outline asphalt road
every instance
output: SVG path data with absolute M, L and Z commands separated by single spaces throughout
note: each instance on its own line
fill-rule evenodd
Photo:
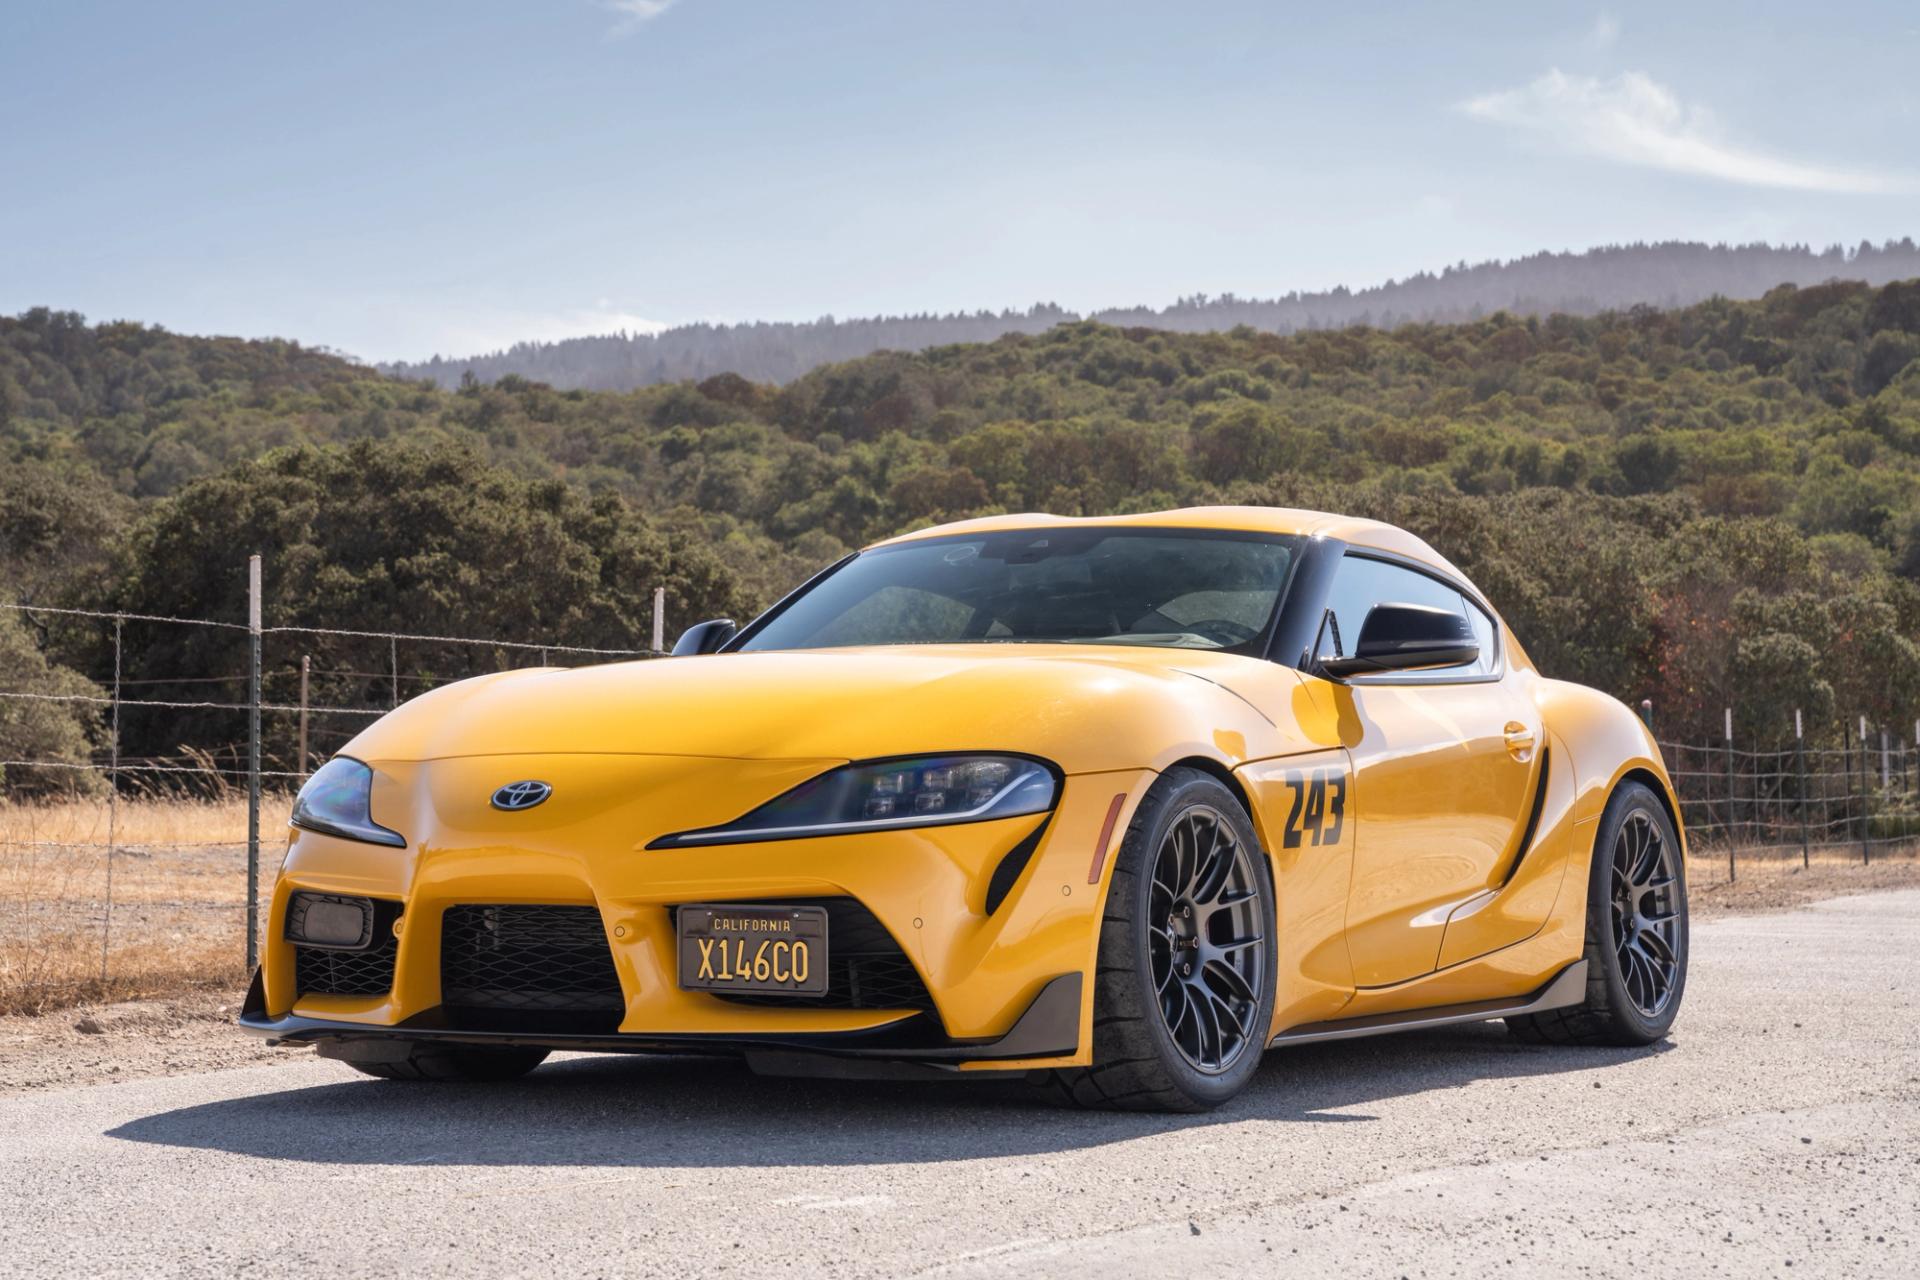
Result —
M 1253 1088 L 1231 1108 L 1200 1119 L 1061 1113 L 1022 1104 L 1000 1089 L 767 1081 L 725 1064 L 582 1057 L 551 1063 L 518 1086 L 462 1087 L 376 1083 L 316 1059 L 0 1098 L 0 1275 L 259 1273 L 335 1277 L 409 1274 L 644 1275 L 1330 1275 L 1809 1275 L 1910 1277 L 1920 1273 L 1920 892 L 1904 890 L 1697 925 L 1688 1001 L 1670 1045 L 1643 1051 L 1537 1049 L 1510 1044 L 1496 1025 L 1292 1050 L 1269 1058 Z

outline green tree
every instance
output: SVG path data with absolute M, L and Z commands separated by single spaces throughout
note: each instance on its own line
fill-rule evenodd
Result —
M 154 509 L 136 529 L 110 602 L 130 613 L 242 621 L 246 612 L 246 555 L 262 554 L 266 625 L 462 637 L 614 649 L 641 649 L 648 644 L 653 590 L 665 588 L 668 616 L 679 625 L 738 608 L 732 577 L 713 553 L 681 530 L 656 528 L 613 493 L 586 497 L 557 480 L 524 478 L 467 450 L 363 442 L 346 448 L 294 447 L 195 483 Z M 153 681 L 154 697 L 205 701 L 209 684 L 236 696 L 239 685 L 214 683 L 244 673 L 244 634 L 234 630 L 128 622 L 123 656 L 128 677 Z M 266 644 L 268 700 L 287 702 L 303 651 L 323 673 L 317 702 L 381 707 L 391 699 L 393 650 L 386 641 L 350 636 L 272 635 Z M 184 745 L 228 749 L 242 737 L 239 715 L 214 708 L 164 715 L 122 715 L 128 751 L 160 756 Z M 538 661 L 532 652 L 480 646 L 410 643 L 397 649 L 403 697 L 445 679 Z M 278 759 L 287 759 L 291 718 L 272 718 L 270 742 Z

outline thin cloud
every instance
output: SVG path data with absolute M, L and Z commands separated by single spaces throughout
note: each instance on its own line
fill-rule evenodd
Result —
M 1555 68 L 1522 88 L 1486 94 L 1459 104 L 1462 111 L 1476 119 L 1527 131 L 1568 152 L 1598 156 L 1611 161 L 1752 186 L 1845 193 L 1887 193 L 1915 191 L 1916 184 L 1910 176 L 1822 166 L 1775 155 L 1726 140 L 1707 109 L 1682 102 L 1674 92 L 1643 73 L 1628 72 L 1610 79 L 1566 74 Z
M 1610 12 L 1601 11 L 1587 35 L 1588 44 L 1601 51 L 1609 50 L 1618 42 L 1621 32 L 1621 26 L 1617 17 Z
M 600 0 L 601 7 L 620 16 L 608 34 L 615 37 L 629 34 L 662 15 L 675 4 L 678 0 Z

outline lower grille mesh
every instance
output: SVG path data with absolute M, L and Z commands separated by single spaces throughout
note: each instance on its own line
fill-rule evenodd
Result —
M 458 905 L 444 912 L 441 957 L 442 1004 L 467 1009 L 621 1014 L 626 1001 L 613 963 L 599 909 L 587 906 L 501 905 Z
M 361 952 L 295 945 L 296 989 L 301 994 L 363 996 L 387 995 L 393 987 L 398 944 L 389 928 L 377 931 L 373 945 Z

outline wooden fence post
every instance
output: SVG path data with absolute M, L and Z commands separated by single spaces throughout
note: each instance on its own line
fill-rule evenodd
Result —
M 248 807 L 248 841 L 246 921 L 247 933 L 245 955 L 249 976 L 258 964 L 258 894 L 260 859 L 261 743 L 261 652 L 262 636 L 261 557 L 257 554 L 249 557 L 248 574 L 249 692 Z
M 1794 714 L 1796 748 L 1795 752 L 1798 789 L 1800 829 L 1803 852 L 1803 869 L 1810 867 L 1810 853 L 1807 817 L 1807 781 L 1802 712 L 1797 707 Z
M 1870 864 L 1871 762 L 1868 754 L 1869 750 L 1866 718 L 1863 714 L 1859 719 L 1859 730 L 1861 774 L 1861 843 L 1864 865 Z
M 1736 880 L 1735 847 L 1736 842 L 1735 829 L 1734 762 L 1732 708 L 1725 708 L 1724 713 L 1724 723 L 1726 754 L 1726 810 L 1729 882 Z

